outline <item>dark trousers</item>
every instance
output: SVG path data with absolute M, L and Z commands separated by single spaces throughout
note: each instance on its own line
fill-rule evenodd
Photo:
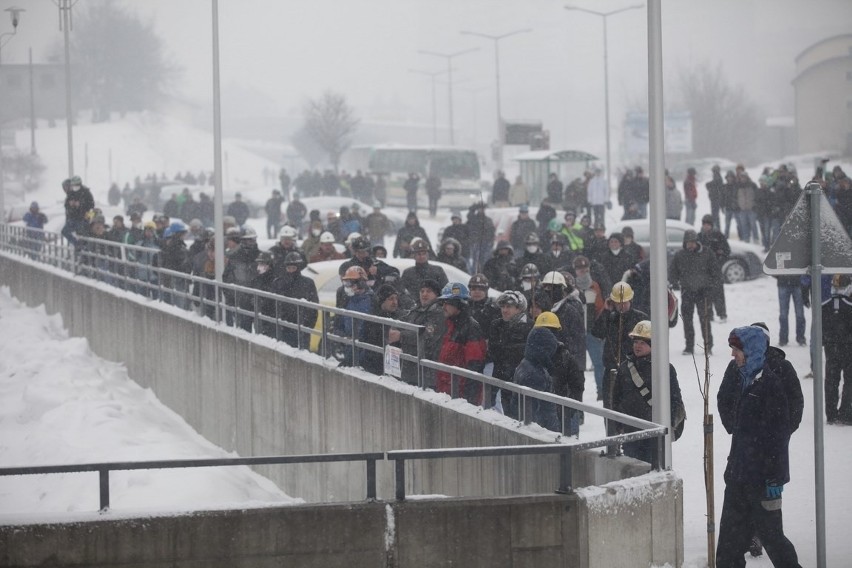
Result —
M 744 556 L 748 550 L 753 535 L 758 535 L 773 565 L 777 568 L 801 568 L 795 548 L 783 533 L 782 512 L 781 507 L 782 499 L 765 500 L 765 487 L 746 485 L 735 483 L 726 483 L 722 513 L 720 521 L 716 563 L 716 568 L 743 568 L 747 565 Z
M 724 285 L 722 277 L 713 286 L 710 293 L 713 307 L 717 316 L 721 318 L 727 318 L 726 302 Z
M 825 407 L 826 417 L 829 422 L 833 422 L 839 419 L 846 421 L 852 420 L 852 387 L 849 383 L 852 378 L 852 345 L 840 343 L 824 344 L 825 358 Z M 842 396 L 840 392 L 841 378 L 843 382 Z
M 693 350 L 695 341 L 695 334 L 693 322 L 693 311 L 697 308 L 700 327 L 705 349 L 712 349 L 713 344 L 712 333 L 710 326 L 709 318 L 712 309 L 711 288 L 694 291 L 683 290 L 681 296 L 681 312 L 684 325 L 685 344 L 686 350 Z

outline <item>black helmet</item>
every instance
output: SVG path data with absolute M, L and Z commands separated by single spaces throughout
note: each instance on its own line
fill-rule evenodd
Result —
M 265 251 L 261 251 L 257 256 L 256 261 L 259 264 L 264 264 L 271 265 L 273 262 L 273 257 L 271 253 Z
M 706 224 L 713 225 L 714 223 L 713 216 L 709 214 L 707 214 L 702 217 L 702 224 Z
M 527 263 L 529 264 L 524 265 L 521 271 L 521 278 L 524 279 L 528 278 L 532 278 L 539 279 L 540 275 L 539 271 L 536 265 L 532 263 Z
M 473 275 L 469 281 L 468 286 L 471 289 L 475 287 L 485 288 L 489 288 L 489 282 L 486 276 L 482 273 L 478 273 Z
M 352 241 L 350 246 L 353 251 L 366 250 L 370 250 L 371 244 L 367 238 L 363 237 L 358 237 L 353 240 Z
M 540 240 L 537 234 L 533 232 L 527 236 L 525 240 L 525 244 L 529 245 L 532 244 L 539 244 Z
M 304 266 L 304 260 L 301 254 L 297 252 L 290 252 L 285 256 L 284 261 L 284 266 L 297 266 L 301 270 Z

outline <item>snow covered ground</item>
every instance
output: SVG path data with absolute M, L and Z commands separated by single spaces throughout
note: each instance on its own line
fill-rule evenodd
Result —
M 158 402 L 154 394 L 133 383 L 122 364 L 104 361 L 90 352 L 84 339 L 68 338 L 59 316 L 47 316 L 41 308 L 24 308 L 3 288 L 0 299 L 0 466 L 36 465 L 121 460 L 165 459 L 229 455 L 200 437 L 181 418 Z M 242 467 L 164 471 L 143 471 L 112 474 L 113 515 L 158 514 L 197 509 L 275 505 L 294 502 L 264 478 Z M 702 401 L 692 360 L 679 354 L 682 347 L 682 327 L 673 328 L 671 338 L 672 361 L 678 371 L 689 417 L 684 437 L 673 445 L 673 468 L 684 480 L 684 517 L 685 567 L 698 568 L 706 564 L 705 503 L 702 458 Z M 34 518 L 93 518 L 97 507 L 97 486 L 95 473 L 0 478 L 0 522 Z M 791 442 L 791 482 L 785 489 L 785 526 L 806 567 L 815 563 L 814 459 L 813 442 L 813 380 L 801 380 L 806 401 L 804 421 Z M 852 541 L 846 537 L 852 514 L 842 497 L 852 463 L 852 427 L 826 426 L 825 430 L 828 564 L 838 566 L 852 556 Z M 763 320 L 777 333 L 777 299 L 774 279 L 766 278 L 727 287 L 730 319 L 726 325 L 713 324 L 717 348 L 711 358 L 711 390 L 714 396 L 730 354 L 724 343 L 730 328 Z M 715 438 L 716 516 L 720 515 L 724 485 L 722 477 L 730 441 L 718 419 Z M 787 347 L 788 356 L 802 377 L 809 371 L 809 350 L 801 347 Z M 595 393 L 592 374 L 587 372 L 587 393 Z M 750 566 L 770 566 L 766 558 L 748 561 Z M 715 411 L 715 398 L 711 396 L 711 411 Z
M 43 309 L 26 309 L 0 290 L 0 466 L 178 458 L 228 455 L 202 438 L 180 418 L 157 401 L 153 394 L 132 382 L 121 364 L 102 360 L 91 354 L 84 339 L 68 338 L 58 316 L 45 316 Z M 100 205 L 105 203 L 109 177 L 106 157 L 112 155 L 114 171 L 129 179 L 139 172 L 211 169 L 212 144 L 208 138 L 171 120 L 139 115 L 124 123 L 75 128 L 75 142 L 89 141 L 90 171 L 87 178 Z M 113 473 L 113 502 L 118 505 L 111 515 L 150 514 L 199 509 L 272 505 L 295 502 L 265 479 L 244 468 Z M 706 530 L 701 421 L 703 406 L 693 360 L 680 355 L 683 345 L 682 326 L 671 329 L 671 360 L 678 371 L 689 417 L 684 437 L 673 445 L 673 468 L 684 480 L 684 536 L 686 568 L 706 566 Z M 98 515 L 96 474 L 0 478 L 0 523 L 27 518 L 92 518 Z M 791 442 L 791 481 L 784 492 L 785 530 L 798 549 L 802 566 L 816 565 L 814 492 L 813 381 L 802 379 L 806 403 L 803 423 Z M 852 519 L 845 492 L 852 465 L 852 427 L 825 426 L 825 477 L 828 565 L 846 566 L 852 556 L 852 539 L 847 538 Z M 730 356 L 725 341 L 730 328 L 764 320 L 777 337 L 778 306 L 775 279 L 766 277 L 727 287 L 729 322 L 713 326 L 716 348 L 711 358 L 711 412 L 715 412 L 715 393 Z M 62 196 L 58 181 L 65 177 L 64 129 L 39 131 L 39 149 L 53 183 L 28 198 L 55 204 Z M 716 519 L 720 516 L 724 486 L 722 476 L 730 441 L 717 416 L 715 441 Z M 228 154 L 234 177 L 256 178 L 269 162 L 235 149 Z M 788 356 L 802 378 L 809 371 L 809 349 L 788 346 Z M 769 163 L 794 162 L 804 181 L 813 170 L 813 156 L 793 156 Z M 449 225 L 448 214 L 442 210 L 436 219 L 422 222 L 433 241 L 440 227 Z M 710 210 L 701 183 L 698 218 Z M 615 224 L 621 213 L 617 207 L 607 212 L 607 224 Z M 771 566 L 767 558 L 749 559 L 749 566 Z M 587 393 L 595 393 L 593 377 L 587 372 Z M 249 222 L 261 233 L 265 221 L 256 218 Z M 756 180 L 762 167 L 753 167 L 749 172 Z M 848 173 L 852 169 L 848 163 L 841 164 Z

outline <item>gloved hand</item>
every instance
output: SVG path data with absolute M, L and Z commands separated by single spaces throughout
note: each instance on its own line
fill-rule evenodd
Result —
M 778 499 L 781 497 L 783 490 L 783 484 L 780 484 L 773 480 L 767 480 L 765 485 L 766 497 L 768 499 Z

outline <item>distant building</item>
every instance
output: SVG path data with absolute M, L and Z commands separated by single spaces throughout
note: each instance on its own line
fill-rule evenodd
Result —
M 0 106 L 0 120 L 4 123 L 22 121 L 28 121 L 31 115 L 30 108 L 30 98 L 32 94 L 36 118 L 50 120 L 65 119 L 65 83 L 64 66 L 60 63 L 32 64 L 32 92 L 30 88 L 30 64 L 9 64 L 5 63 L 0 66 L 0 90 L 3 94 L 3 102 Z
M 803 50 L 796 58 L 796 75 L 792 82 L 795 90 L 795 120 L 799 152 L 839 151 L 848 156 L 852 155 L 852 33 L 824 39 Z

